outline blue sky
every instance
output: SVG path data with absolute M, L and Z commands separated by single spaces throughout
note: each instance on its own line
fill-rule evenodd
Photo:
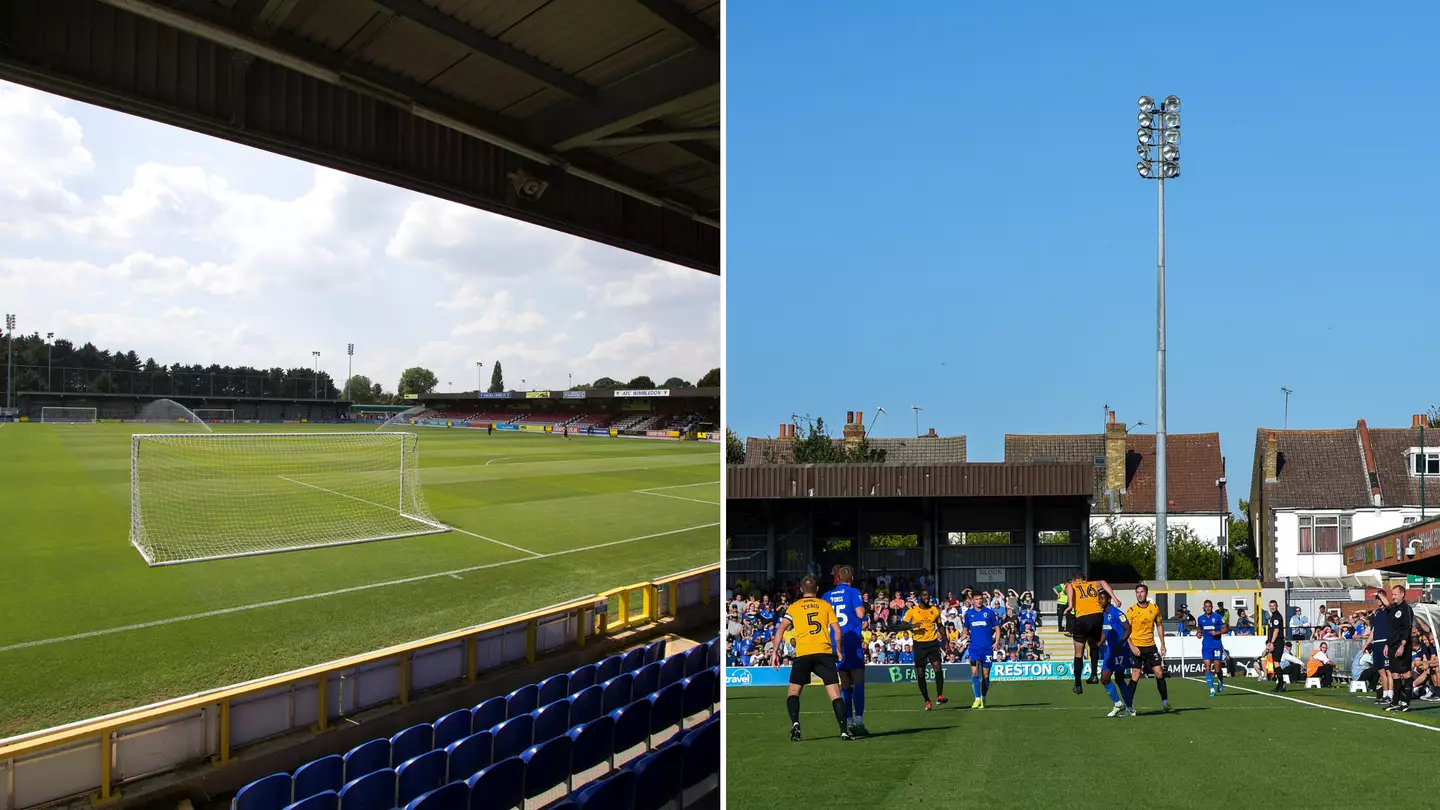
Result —
M 1127 423 L 1155 424 L 1155 183 L 1136 177 L 1136 96 L 1178 94 L 1183 100 L 1182 179 L 1167 184 L 1169 432 L 1220 432 L 1235 505 L 1248 491 L 1255 430 L 1282 424 L 1282 385 L 1291 388 L 1289 427 L 1408 426 L 1410 414 L 1440 403 L 1440 377 L 1435 368 L 1440 272 L 1434 249 L 1440 225 L 1433 39 L 1440 15 L 1431 4 L 1399 3 L 1370 8 L 1336 2 L 1171 4 L 921 3 L 927 13 L 879 13 L 873 3 L 735 3 L 727 9 L 727 421 L 741 435 L 768 436 L 793 413 L 824 416 L 837 432 L 847 410 L 887 409 L 875 435 L 910 436 L 919 404 L 921 428 L 969 436 L 970 460 L 1001 460 L 1004 433 L 1098 433 L 1105 403 Z M 1142 23 L 1148 32 L 1168 32 L 1163 50 L 1136 40 Z

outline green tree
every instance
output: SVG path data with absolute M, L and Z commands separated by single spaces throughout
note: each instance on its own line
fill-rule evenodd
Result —
M 603 377 L 596 380 L 592 385 L 593 389 L 598 390 L 614 390 L 620 388 L 620 383 L 609 377 Z
M 1440 406 L 1432 406 L 1428 412 L 1428 422 L 1427 427 L 1434 428 L 1440 428 Z
M 715 388 L 720 386 L 720 368 L 714 368 L 709 371 L 697 381 L 695 387 L 700 388 Z
M 659 387 L 667 389 L 689 389 L 695 386 L 679 377 L 670 377 Z
M 380 383 L 373 383 L 370 389 L 370 403 L 375 404 L 393 404 L 394 398 L 392 394 L 384 391 Z
M 582 384 L 573 385 L 569 390 L 574 391 L 589 391 L 594 389 L 594 386 L 590 384 L 586 384 L 582 383 Z
M 654 389 L 657 387 L 652 379 L 645 375 L 640 375 L 633 378 L 624 386 L 629 389 Z
M 406 369 L 401 375 L 397 385 L 397 396 L 402 399 L 408 394 L 426 395 L 432 393 L 438 384 L 438 379 L 434 373 L 428 369 L 416 366 Z
M 746 449 L 744 443 L 732 429 L 727 428 L 726 433 L 726 447 L 727 463 L 731 465 L 740 465 L 744 464 L 746 457 Z
M 966 531 L 964 535 L 964 545 L 1008 545 L 1012 542 L 1011 533 L 1003 531 L 984 532 Z
M 357 404 L 373 404 L 375 401 L 372 395 L 372 389 L 373 383 L 368 376 L 359 374 L 351 376 L 345 385 L 345 392 L 349 394 L 351 401 Z
M 1107 531 L 1098 532 L 1091 549 L 1091 576 L 1116 582 L 1132 582 L 1155 577 L 1155 540 L 1153 527 L 1140 525 L 1127 521 L 1107 521 Z M 1183 526 L 1173 526 L 1168 529 L 1167 557 L 1168 579 L 1219 579 L 1221 574 L 1220 550 L 1212 543 L 1198 537 L 1193 530 Z M 1232 550 L 1225 558 L 1224 575 L 1225 579 L 1253 579 L 1255 574 L 1254 564 L 1247 556 Z
M 505 393 L 506 387 L 503 378 L 503 371 L 501 361 L 495 361 L 492 366 L 492 374 L 490 383 L 488 389 L 488 393 Z
M 838 442 L 830 437 L 825 427 L 823 418 L 817 418 L 790 441 L 795 464 L 884 463 L 886 450 L 870 448 L 868 439 L 862 439 L 848 448 L 844 442 Z

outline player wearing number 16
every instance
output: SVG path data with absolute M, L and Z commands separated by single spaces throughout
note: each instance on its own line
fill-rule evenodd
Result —
M 801 740 L 800 695 L 813 676 L 819 678 L 830 698 L 842 740 L 854 739 L 847 726 L 846 706 L 842 699 L 837 670 L 837 651 L 834 639 L 840 637 L 842 628 L 832 605 L 817 597 L 819 582 L 815 575 L 807 575 L 801 582 L 802 597 L 792 603 L 777 625 L 775 639 L 783 639 L 790 627 L 795 629 L 795 658 L 792 662 L 787 697 L 787 707 L 791 721 L 791 741 Z M 776 643 L 770 662 L 771 666 L 778 666 L 780 644 Z

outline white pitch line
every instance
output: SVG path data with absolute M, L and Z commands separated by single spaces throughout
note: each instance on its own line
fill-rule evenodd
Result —
M 637 494 L 643 494 L 656 497 L 660 497 L 677 500 L 710 505 L 719 506 L 718 502 L 672 495 L 644 490 L 636 490 Z
M 712 481 L 710 482 L 700 482 L 659 487 L 642 489 L 635 491 L 650 493 L 667 490 L 719 484 L 721 481 Z
M 311 484 L 284 476 L 276 476 L 282 479 L 292 483 L 339 496 L 384 509 L 395 512 L 413 520 L 415 519 L 398 509 L 371 501 Z M 456 527 L 446 524 L 439 524 L 443 528 L 493 543 L 510 549 L 537 557 L 544 556 L 539 553 Z
M 486 461 L 484 466 L 488 466 L 496 462 L 515 459 L 518 458 L 526 458 L 524 457 L 503 457 L 499 458 L 493 459 Z
M 599 549 L 719 526 L 719 521 L 689 527 L 539 555 L 535 557 L 514 559 L 387 581 L 227 608 L 57 637 L 0 646 L 0 653 L 39 646 L 167 625 L 187 621 L 300 602 L 443 577 L 450 577 L 472 572 Z
M 1101 718 L 1110 707 L 1108 703 L 1104 706 L 988 706 L 982 712 L 1049 711 L 1080 711 L 1092 713 Z M 1280 711 L 1282 707 L 1230 706 L 1205 706 L 1206 710 L 1251 711 Z M 726 709 L 723 713 L 727 716 L 774 716 L 779 714 L 779 710 L 768 712 L 749 712 Z M 865 712 L 866 715 L 879 713 L 920 714 L 919 709 L 870 709 Z M 938 709 L 933 713 L 942 716 L 946 711 L 965 712 L 973 711 L 964 706 L 958 706 L 953 709 Z M 801 714 L 825 715 L 833 717 L 833 712 L 829 710 L 804 710 Z M 1175 706 L 1176 714 L 1182 714 L 1186 711 L 1185 707 Z M 1159 713 L 1156 711 L 1146 711 L 1145 714 Z
M 1419 723 L 1388 715 L 1383 715 L 1327 705 L 1304 700 L 1271 691 L 1256 690 L 1234 684 L 1227 684 L 1226 688 L 1238 689 L 1260 695 L 1288 701 L 1316 708 L 1354 715 L 1375 720 L 1388 721 L 1423 729 L 1434 732 L 1440 732 L 1440 726 Z M 1185 679 L 1199 683 L 1199 679 L 1187 677 Z

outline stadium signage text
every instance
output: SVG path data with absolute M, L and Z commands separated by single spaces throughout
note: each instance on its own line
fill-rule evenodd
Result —
M 660 389 L 640 390 L 616 390 L 612 393 L 614 397 L 668 397 L 671 392 L 667 389 Z
M 563 399 L 586 399 L 586 391 L 565 391 L 562 396 Z
M 511 398 L 511 394 L 508 392 L 481 392 L 477 394 L 478 398 L 487 399 L 507 399 Z
M 525 392 L 525 399 L 549 399 L 551 396 L 551 392 L 547 391 L 532 391 L 528 392 Z

